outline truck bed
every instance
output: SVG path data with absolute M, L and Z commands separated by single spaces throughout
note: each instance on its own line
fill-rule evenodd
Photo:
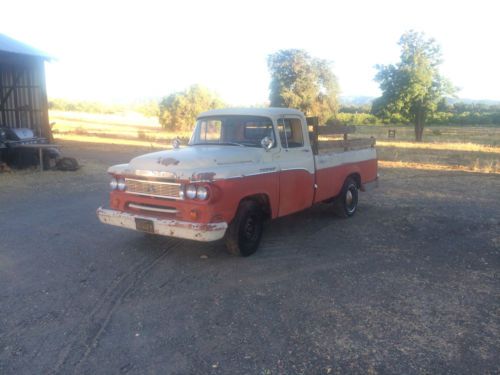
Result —
M 342 139 L 333 139 L 327 138 L 319 139 L 317 145 L 317 154 L 330 153 L 342 153 L 348 151 L 359 150 L 369 148 L 373 148 L 375 145 L 375 138 L 371 137 L 372 138 L 368 138 Z

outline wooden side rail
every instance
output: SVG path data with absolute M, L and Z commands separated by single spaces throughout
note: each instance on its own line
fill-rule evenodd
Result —
M 334 149 L 347 151 L 374 147 L 376 142 L 375 138 L 365 138 L 342 140 L 337 140 L 319 141 L 319 151 L 336 150 Z
M 348 139 L 348 134 L 356 133 L 356 127 L 352 125 L 319 125 L 318 117 L 307 117 L 306 119 L 309 130 L 310 143 L 314 154 L 317 155 L 320 150 L 333 149 L 346 151 L 351 150 L 373 147 L 375 146 L 375 138 L 359 139 Z M 338 136 L 343 134 L 343 139 L 337 140 L 320 141 L 318 136 Z

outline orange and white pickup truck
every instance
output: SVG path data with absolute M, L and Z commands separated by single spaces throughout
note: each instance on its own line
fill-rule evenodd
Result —
M 374 138 L 364 139 L 347 139 L 355 127 L 318 125 L 317 118 L 307 118 L 298 110 L 282 108 L 242 109 L 231 108 L 205 112 L 199 115 L 191 138 L 187 146 L 180 147 L 179 142 L 174 141 L 173 149 L 151 153 L 134 158 L 129 163 L 112 166 L 108 171 L 111 176 L 110 208 L 98 208 L 97 215 L 103 223 L 154 234 L 200 241 L 214 241 L 224 238 L 229 252 L 236 255 L 247 256 L 253 254 L 259 246 L 265 220 L 284 216 L 306 209 L 319 202 L 332 202 L 336 212 L 346 218 L 355 214 L 358 203 L 358 190 L 363 191 L 377 184 L 377 157 Z

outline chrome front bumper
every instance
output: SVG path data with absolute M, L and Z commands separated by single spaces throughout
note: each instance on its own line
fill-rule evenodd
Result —
M 97 216 L 102 223 L 121 227 L 129 229 L 137 230 L 135 218 L 149 220 L 153 222 L 154 230 L 154 234 L 206 242 L 218 240 L 222 238 L 226 232 L 227 226 L 226 222 L 204 224 L 198 223 L 187 222 L 169 219 L 162 219 L 146 216 L 133 214 L 99 207 L 97 210 Z

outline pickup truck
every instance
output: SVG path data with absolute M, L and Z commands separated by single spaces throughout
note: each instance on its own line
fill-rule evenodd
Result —
M 228 252 L 244 257 L 253 254 L 259 246 L 265 221 L 294 213 L 306 209 L 319 202 L 331 202 L 339 215 L 346 218 L 355 214 L 358 203 L 358 192 L 377 185 L 377 157 L 374 138 L 349 140 L 348 136 L 356 127 L 319 125 L 316 118 L 307 118 L 298 110 L 283 108 L 236 109 L 232 108 L 208 111 L 200 114 L 188 145 L 181 147 L 178 140 L 174 141 L 173 148 L 136 157 L 127 164 L 114 165 L 108 169 L 111 179 L 110 208 L 98 208 L 97 215 L 103 223 L 154 234 L 200 241 L 214 241 L 224 238 Z

